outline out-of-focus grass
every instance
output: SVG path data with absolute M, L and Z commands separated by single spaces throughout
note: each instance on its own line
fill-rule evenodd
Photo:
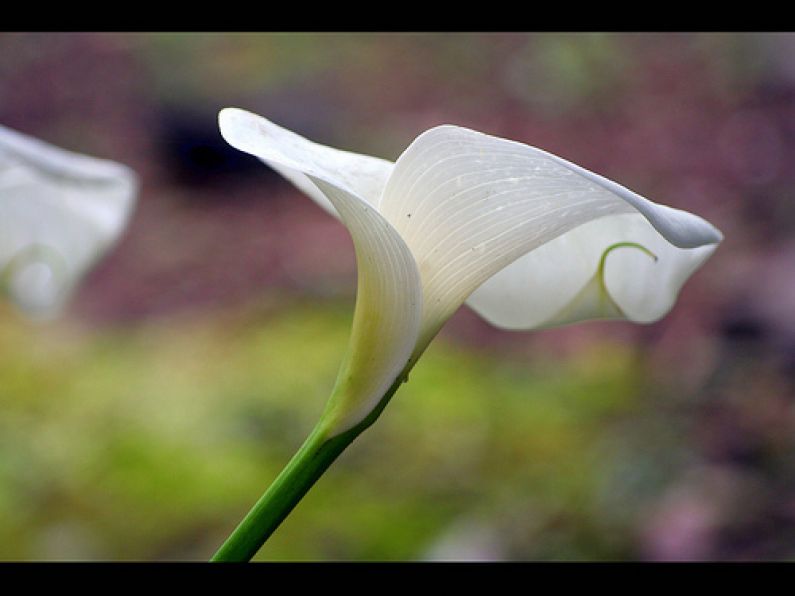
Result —
M 33 327 L 6 309 L 0 313 L 0 546 L 1 559 L 207 559 L 281 468 L 315 423 L 332 385 L 349 330 L 350 304 L 329 303 L 229 311 L 156 321 L 138 327 L 85 328 L 72 321 Z M 355 559 L 620 557 L 630 548 L 634 512 L 604 485 L 629 447 L 611 442 L 611 426 L 636 414 L 642 399 L 632 354 L 618 345 L 604 345 L 566 360 L 504 363 L 437 339 L 378 422 L 341 457 L 260 552 L 259 559 Z

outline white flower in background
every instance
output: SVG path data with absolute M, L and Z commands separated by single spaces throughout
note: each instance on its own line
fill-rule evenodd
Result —
M 393 383 L 407 373 L 444 323 L 463 302 L 496 326 L 514 329 L 532 329 L 596 318 L 621 318 L 643 323 L 657 320 L 671 309 L 684 282 L 712 253 L 723 237 L 715 227 L 694 214 L 654 203 L 609 180 L 537 148 L 448 124 L 430 129 L 413 141 L 395 163 L 318 145 L 249 112 L 228 107 L 218 115 L 222 135 L 232 146 L 258 157 L 285 176 L 328 211 L 340 218 L 349 230 L 355 246 L 360 277 L 352 336 L 326 415 L 332 436 L 354 427 L 372 411 Z
M 81 277 L 112 245 L 122 232 L 131 212 L 137 189 L 136 175 L 128 168 L 119 164 L 66 151 L 0 125 L 0 292 L 7 294 L 24 312 L 35 318 L 52 317 L 61 310 Z

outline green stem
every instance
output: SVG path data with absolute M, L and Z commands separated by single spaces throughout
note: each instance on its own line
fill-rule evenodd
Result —
M 329 439 L 323 418 L 318 424 L 297 452 L 258 501 L 210 560 L 214 562 L 242 562 L 249 561 L 308 491 L 343 451 L 367 428 L 376 420 L 406 377 L 401 376 L 393 384 L 383 397 L 376 408 L 361 422 L 354 427 Z

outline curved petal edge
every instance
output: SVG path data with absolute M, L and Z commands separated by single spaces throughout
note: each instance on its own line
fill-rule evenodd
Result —
M 358 269 L 358 287 L 351 338 L 332 394 L 323 417 L 328 433 L 336 435 L 354 426 L 366 417 L 408 365 L 419 333 L 422 305 L 422 289 L 415 261 L 404 241 L 390 223 L 385 220 L 371 202 L 357 193 L 363 186 L 363 179 L 342 168 L 335 167 L 339 153 L 335 150 L 317 145 L 248 112 L 227 108 L 219 114 L 222 135 L 233 146 L 257 157 L 280 170 L 287 169 L 304 177 L 331 205 L 351 234 L 355 249 Z
M 329 213 L 338 217 L 335 207 L 311 179 L 311 175 L 334 181 L 335 185 L 363 199 L 372 206 L 377 206 L 387 180 L 393 169 L 394 163 L 376 157 L 340 150 L 313 142 L 260 116 L 238 108 L 225 108 L 219 112 L 219 128 L 224 139 L 237 149 L 256 156 L 287 179 Z

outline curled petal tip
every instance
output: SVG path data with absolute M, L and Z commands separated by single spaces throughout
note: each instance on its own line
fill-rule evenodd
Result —
M 218 115 L 218 122 L 221 135 L 228 143 L 237 149 L 249 153 L 256 153 L 256 136 L 260 131 L 258 124 L 260 117 L 239 108 L 230 107 L 221 109 Z
M 712 241 L 709 243 L 716 244 L 720 244 L 724 240 L 724 236 L 722 232 L 716 227 L 710 224 L 712 231 Z

